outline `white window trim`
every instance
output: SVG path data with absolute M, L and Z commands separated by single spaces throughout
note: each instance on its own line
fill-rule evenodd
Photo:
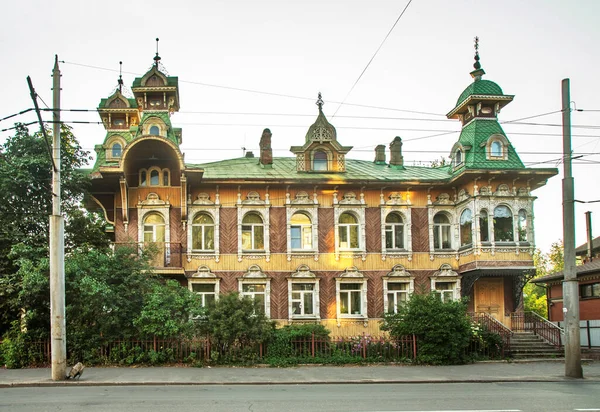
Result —
M 271 279 L 264 274 L 261 268 L 257 265 L 251 265 L 246 273 L 240 278 L 238 278 L 238 289 L 240 296 L 248 296 L 243 293 L 243 284 L 265 284 L 265 297 L 264 301 L 265 307 L 265 314 L 267 318 L 270 318 L 270 285 Z
M 391 207 L 387 206 L 385 207 L 381 207 L 381 230 L 382 260 L 385 260 L 386 255 L 403 255 L 407 254 L 410 261 L 412 257 L 412 233 L 411 210 L 409 206 L 399 207 Z M 398 213 L 402 218 L 404 222 L 404 249 L 386 249 L 386 218 L 391 213 Z
M 167 133 L 167 127 L 165 123 L 159 118 L 154 116 L 147 119 L 143 124 L 143 135 L 148 136 L 157 136 L 166 137 Z M 150 134 L 150 130 L 152 126 L 157 126 L 159 130 L 159 135 L 154 135 Z M 151 110 L 153 109 L 148 109 Z
M 287 261 L 291 260 L 292 255 L 297 254 L 301 255 L 304 254 L 315 254 L 315 258 L 318 254 L 318 205 L 310 206 L 302 206 L 286 205 L 286 218 L 287 226 L 286 230 L 287 234 Z M 291 244 L 291 217 L 297 213 L 303 213 L 307 215 L 311 221 L 312 237 L 312 249 L 292 249 Z
M 187 248 L 188 262 L 191 261 L 192 255 L 196 254 L 204 256 L 210 255 L 214 255 L 218 262 L 220 251 L 220 235 L 219 231 L 220 225 L 220 212 L 219 214 L 220 205 L 212 203 L 207 199 L 205 204 L 203 201 L 198 200 L 188 206 L 188 217 L 187 234 Z M 214 250 L 197 250 L 193 249 L 192 241 L 193 221 L 194 217 L 199 213 L 206 213 L 212 217 L 214 224 Z
M 344 319 L 367 320 L 368 316 L 367 295 L 368 279 L 363 276 L 363 274 L 358 271 L 356 267 L 351 267 L 346 269 L 340 276 L 335 278 L 336 282 L 336 314 L 338 322 L 338 327 L 340 324 L 340 320 Z M 340 285 L 344 283 L 352 283 L 361 284 L 361 314 L 341 314 L 341 308 Z
M 393 283 L 399 283 L 408 284 L 407 292 L 407 302 L 410 298 L 410 297 L 414 292 L 414 281 L 415 277 L 405 270 L 404 266 L 400 265 L 395 265 L 392 269 L 392 271 L 382 278 L 383 280 L 383 291 L 384 313 L 388 313 L 388 284 Z
M 430 253 L 432 256 L 438 254 L 444 255 L 445 254 L 454 253 L 457 249 L 456 245 L 460 243 L 458 238 L 459 230 L 456 214 L 456 210 L 452 207 L 429 207 L 428 211 L 429 219 L 429 233 Z M 450 249 L 435 249 L 434 240 L 434 224 L 433 220 L 435 215 L 441 212 L 446 213 L 448 216 L 450 224 L 450 240 L 451 242 Z
M 333 201 L 334 209 L 334 235 L 336 260 L 339 260 L 341 254 L 362 254 L 363 260 L 366 260 L 366 225 L 365 210 L 366 206 L 363 193 L 360 194 L 360 200 L 356 199 L 354 193 L 350 192 L 344 195 L 344 198 L 338 202 L 337 196 L 337 192 L 334 192 L 334 197 Z M 339 220 L 341 215 L 347 212 L 353 214 L 357 219 L 359 234 L 358 239 L 359 243 L 358 248 L 340 248 L 339 228 L 340 226 Z
M 437 282 L 454 282 L 454 288 L 452 289 L 453 299 L 451 300 L 455 301 L 460 300 L 461 296 L 461 280 L 462 276 L 458 275 L 458 273 L 452 270 L 451 266 L 448 264 L 442 264 L 439 270 L 434 273 L 430 278 L 431 285 L 430 285 L 432 293 L 433 292 L 437 291 L 436 286 Z
M 475 224 L 475 217 L 476 215 L 473 209 L 469 205 L 468 207 L 464 207 L 457 213 L 458 219 L 458 226 L 457 224 L 458 232 L 458 248 L 464 248 L 468 249 L 473 247 L 476 243 L 476 239 L 475 232 L 477 226 Z M 466 210 L 470 210 L 471 214 L 471 241 L 464 245 L 461 244 L 462 226 L 460 222 L 463 214 Z
M 188 279 L 188 289 L 193 293 L 193 284 L 210 284 L 214 285 L 215 295 L 215 301 L 219 299 L 220 289 L 220 279 L 213 273 L 212 273 L 208 267 L 203 265 L 198 268 L 197 272 L 193 273 Z
M 508 158 L 509 141 L 506 137 L 500 134 L 495 134 L 490 136 L 487 142 L 485 147 L 486 153 L 486 160 L 507 160 Z M 499 142 L 501 146 L 501 156 L 496 156 L 492 155 L 492 142 Z
M 319 289 L 320 279 L 313 273 L 310 270 L 307 265 L 300 265 L 294 273 L 288 279 L 288 316 L 289 320 L 320 320 L 320 287 Z M 314 284 L 313 295 L 313 315 L 299 315 L 293 314 L 292 295 L 292 284 Z
M 268 192 L 266 195 L 264 200 L 254 197 L 257 196 L 256 192 L 250 192 L 246 200 L 241 201 L 241 194 L 238 190 L 237 209 L 237 216 L 238 220 L 237 224 L 238 242 L 238 261 L 241 262 L 244 256 L 252 257 L 259 256 L 264 256 L 267 263 L 270 261 L 270 216 L 269 211 L 270 205 Z M 264 239 L 264 248 L 259 250 L 242 250 L 242 221 L 244 216 L 252 212 L 257 214 L 263 219 Z
M 336 171 L 333 165 L 333 154 L 331 150 L 327 147 L 323 146 L 317 146 L 310 151 L 310 163 L 309 170 L 317 173 L 322 172 L 326 173 L 329 172 Z M 314 156 L 316 152 L 322 152 L 326 154 L 327 158 L 326 170 L 314 170 Z

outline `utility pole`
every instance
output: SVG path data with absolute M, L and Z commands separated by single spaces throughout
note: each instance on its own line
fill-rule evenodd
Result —
M 56 54 L 53 72 L 53 134 L 52 157 L 54 164 L 52 180 L 52 214 L 50 218 L 50 289 L 51 323 L 51 347 L 52 379 L 56 381 L 66 379 L 66 333 L 65 310 L 65 284 L 64 261 L 64 220 L 61 214 L 61 183 L 60 179 L 61 159 L 60 147 L 61 139 L 60 108 L 60 72 L 58 64 L 58 57 Z
M 565 376 L 575 378 L 583 378 L 583 373 L 581 363 L 580 333 L 579 318 L 579 297 L 578 282 L 576 274 L 575 247 L 575 238 L 574 229 L 575 225 L 574 210 L 574 181 L 572 175 L 571 125 L 570 106 L 570 79 L 562 79 L 562 88 L 563 152 L 564 167 L 563 190 L 563 224 L 564 252 L 563 311 L 565 326 Z

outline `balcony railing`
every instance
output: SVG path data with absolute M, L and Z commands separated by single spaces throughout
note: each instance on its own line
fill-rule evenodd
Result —
M 114 248 L 127 247 L 136 247 L 139 253 L 146 251 L 150 252 L 151 256 L 151 260 L 150 262 L 152 266 L 161 268 L 172 267 L 182 267 L 182 256 L 183 252 L 181 243 L 167 242 L 143 242 L 137 243 L 118 242 L 114 243 Z
M 562 347 L 562 340 L 561 338 L 564 333 L 563 329 L 557 326 L 533 312 L 516 312 L 511 314 L 511 325 L 513 331 L 531 331 L 559 349 Z

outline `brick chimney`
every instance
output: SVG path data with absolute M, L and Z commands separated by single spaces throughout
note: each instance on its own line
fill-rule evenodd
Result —
M 386 164 L 385 145 L 377 145 L 375 149 L 375 158 L 374 163 L 377 164 Z
M 391 154 L 390 163 L 389 162 L 390 167 L 399 168 L 404 168 L 403 166 L 402 145 L 402 141 L 400 137 L 396 136 L 390 144 L 390 150 Z
M 261 138 L 259 146 L 260 146 L 260 164 L 265 167 L 272 167 L 273 160 L 271 144 L 271 140 L 272 134 L 270 130 L 267 127 L 263 132 Z

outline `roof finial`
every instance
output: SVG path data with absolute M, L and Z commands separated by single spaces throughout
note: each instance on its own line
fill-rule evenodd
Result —
M 470 73 L 474 80 L 475 81 L 479 81 L 485 73 L 485 71 L 481 68 L 479 52 L 479 38 L 476 36 L 474 39 L 474 44 L 475 54 L 474 56 L 475 62 L 472 66 L 476 69 Z
M 119 62 L 120 66 L 119 75 L 118 84 L 119 92 L 123 93 L 122 92 L 123 81 L 122 78 L 122 61 Z
M 158 51 L 159 38 L 157 36 L 156 41 L 156 54 L 154 58 L 155 64 L 155 66 L 159 67 L 158 66 L 160 59 L 161 61 L 161 56 L 160 58 Z
M 319 107 L 319 111 L 322 111 L 322 106 L 324 105 L 324 101 L 322 100 L 322 96 L 320 91 L 318 94 L 318 99 L 316 103 L 316 105 Z
M 474 65 L 473 65 L 476 70 L 479 70 L 481 67 L 481 65 L 479 61 L 480 60 L 479 51 L 479 38 L 476 36 L 474 39 L 474 43 L 475 55 L 474 57 L 475 61 Z

